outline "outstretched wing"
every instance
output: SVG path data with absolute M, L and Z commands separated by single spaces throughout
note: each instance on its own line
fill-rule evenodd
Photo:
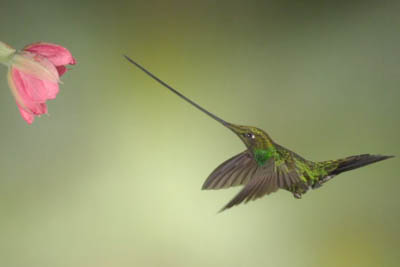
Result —
M 266 194 L 269 194 L 278 190 L 279 189 L 274 168 L 274 159 L 270 159 L 264 166 L 258 168 L 254 176 L 232 200 L 221 209 L 221 211 L 230 208 L 243 202 L 247 203 L 248 201 L 256 199 Z
M 256 172 L 258 166 L 250 152 L 247 150 L 221 163 L 209 176 L 203 184 L 202 189 L 217 189 L 226 188 L 238 185 L 246 184 Z
M 280 188 L 288 190 L 288 189 L 293 188 L 293 186 L 301 183 L 300 177 L 295 169 L 292 169 L 287 166 L 286 162 L 277 162 L 273 159 L 270 159 L 265 165 L 258 167 L 254 175 L 238 194 L 227 204 L 220 210 L 223 211 L 234 206 L 239 204 L 243 202 L 247 203 L 248 201 L 257 199 L 265 195 L 275 192 Z

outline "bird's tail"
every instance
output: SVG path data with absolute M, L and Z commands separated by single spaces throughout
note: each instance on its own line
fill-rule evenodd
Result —
M 343 172 L 344 172 L 359 168 L 370 164 L 390 158 L 395 157 L 393 156 L 377 155 L 363 154 L 359 155 L 347 157 L 342 159 L 336 160 L 331 163 L 332 169 L 331 167 L 328 171 L 329 175 L 337 175 Z

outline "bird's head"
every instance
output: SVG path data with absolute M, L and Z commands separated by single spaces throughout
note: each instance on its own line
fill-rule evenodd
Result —
M 226 126 L 233 131 L 244 143 L 248 149 L 253 150 L 257 148 L 262 149 L 267 149 L 272 146 L 272 141 L 268 134 L 262 130 L 258 128 L 250 126 L 244 126 L 238 125 L 230 124 Z

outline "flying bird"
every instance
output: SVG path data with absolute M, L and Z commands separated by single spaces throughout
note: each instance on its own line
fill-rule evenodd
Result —
M 159 83 L 189 103 L 226 127 L 235 133 L 242 141 L 246 147 L 244 151 L 232 157 L 221 164 L 212 172 L 203 184 L 202 189 L 218 189 L 227 188 L 239 185 L 243 186 L 242 190 L 229 202 L 219 211 L 223 211 L 241 203 L 250 201 L 275 192 L 280 189 L 286 190 L 292 193 L 295 198 L 299 199 L 310 189 L 314 189 L 318 188 L 331 179 L 341 173 L 393 157 L 394 156 L 364 154 L 352 156 L 335 160 L 321 161 L 317 162 L 304 159 L 303 157 L 273 141 L 271 137 L 264 131 L 256 127 L 239 125 L 227 122 L 197 104 L 157 77 L 142 66 L 125 55 L 126 59 Z

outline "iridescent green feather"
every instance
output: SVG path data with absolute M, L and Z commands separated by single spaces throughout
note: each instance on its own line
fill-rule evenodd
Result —
M 277 156 L 276 149 L 273 147 L 272 147 L 265 149 L 261 149 L 257 148 L 253 150 L 254 158 L 259 166 L 263 166 L 271 157 L 275 157 L 274 158 Z

